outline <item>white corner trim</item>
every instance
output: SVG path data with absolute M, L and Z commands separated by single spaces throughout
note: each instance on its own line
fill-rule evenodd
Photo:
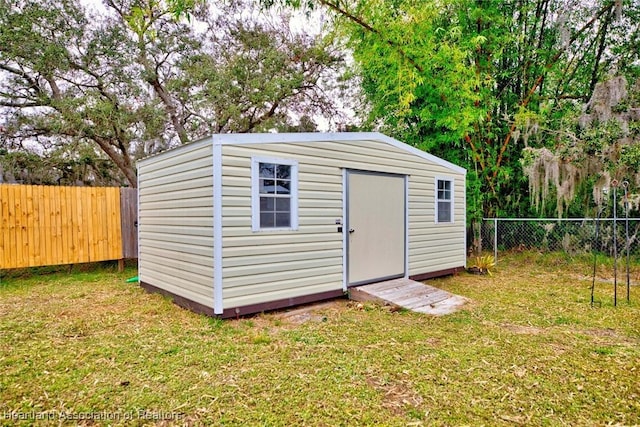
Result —
M 139 164 L 137 167 L 137 174 L 136 178 L 137 182 L 136 195 L 136 201 L 137 205 L 136 214 L 136 220 L 137 224 L 136 231 L 136 236 L 138 245 L 137 249 L 138 271 L 138 283 L 140 283 L 142 279 L 141 278 L 141 268 L 140 270 L 141 262 L 140 264 L 141 256 L 141 242 L 140 235 L 141 237 L 140 228 L 140 177 Z
M 212 151 L 213 161 L 213 247 L 214 266 L 213 271 L 213 284 L 214 314 L 223 314 L 223 271 L 222 262 L 223 250 L 222 246 L 223 242 L 222 235 L 222 216 L 223 212 L 222 205 L 222 146 L 213 140 L 213 149 Z
M 464 207 L 463 212 L 463 225 L 466 231 L 467 223 L 467 214 L 466 193 L 466 177 L 464 182 L 463 180 L 462 201 Z M 467 233 L 465 231 L 464 236 L 464 251 L 463 255 L 464 259 L 464 268 L 467 269 L 467 255 L 466 257 L 468 245 L 467 237 Z
M 409 228 L 409 224 L 410 218 L 409 211 L 410 207 L 409 202 L 409 176 L 405 174 L 405 227 L 405 243 L 404 247 L 405 255 L 405 273 L 404 277 L 407 278 L 409 277 L 409 235 L 410 237 Z
M 347 292 L 348 285 L 347 281 L 348 255 L 348 251 L 347 212 L 348 208 L 347 199 L 347 185 L 348 173 L 347 169 L 343 168 L 342 171 L 342 191 L 343 195 L 342 200 L 342 246 L 343 250 L 342 253 L 343 272 L 342 277 L 343 275 L 343 292 Z
M 259 232 L 288 231 L 297 231 L 299 226 L 298 208 L 299 204 L 298 184 L 299 178 L 298 161 L 291 159 L 277 158 L 258 156 L 251 156 L 251 213 L 252 232 Z M 291 190 L 290 199 L 291 221 L 291 226 L 283 228 L 266 228 L 264 229 L 260 227 L 260 206 L 259 183 L 259 163 L 270 163 L 274 164 L 287 165 L 291 167 Z

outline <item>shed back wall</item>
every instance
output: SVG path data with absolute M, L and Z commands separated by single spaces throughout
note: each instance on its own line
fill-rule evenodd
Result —
M 208 307 L 213 307 L 213 150 L 209 140 L 183 147 L 178 151 L 171 151 L 140 161 L 138 168 L 140 178 L 139 183 L 139 236 L 140 240 L 139 275 L 141 281 Z

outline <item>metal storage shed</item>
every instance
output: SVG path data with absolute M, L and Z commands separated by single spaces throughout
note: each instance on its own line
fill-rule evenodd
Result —
M 229 134 L 215 135 L 142 160 L 138 164 L 139 196 L 139 281 L 145 289 L 171 295 L 178 304 L 209 315 L 231 317 L 341 296 L 352 286 L 405 276 L 418 280 L 452 273 L 464 267 L 466 261 L 465 222 L 465 169 L 379 133 L 296 133 L 292 134 Z

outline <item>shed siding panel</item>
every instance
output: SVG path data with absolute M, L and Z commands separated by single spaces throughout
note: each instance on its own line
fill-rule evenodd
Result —
M 173 241 L 172 237 L 185 236 L 189 238 L 193 236 L 198 237 L 211 238 L 213 235 L 213 230 L 207 226 L 200 227 L 189 224 L 185 226 L 186 221 L 175 221 L 180 224 L 175 226 L 167 225 L 153 225 L 153 227 L 146 227 L 151 230 L 145 231 L 151 236 L 153 235 L 158 236 L 159 240 Z
M 282 280 L 278 281 L 278 286 L 268 289 L 263 293 L 252 293 L 257 289 L 247 286 L 244 291 L 240 296 L 229 295 L 225 291 L 225 306 L 234 307 L 238 307 L 251 304 L 259 304 L 270 301 L 287 300 L 292 298 L 332 291 L 339 289 L 329 283 L 334 276 L 326 276 L 322 284 L 314 285 L 307 283 L 305 279 L 297 279 L 288 281 Z M 341 276 L 335 275 L 336 280 Z
M 261 255 L 260 260 L 256 260 L 257 263 L 264 259 L 271 259 L 268 257 L 274 257 L 281 253 L 284 257 L 301 256 L 298 254 L 313 254 L 312 257 L 317 252 L 325 252 L 335 250 L 333 242 L 329 240 L 321 241 L 290 243 L 278 243 L 271 240 L 269 249 L 270 255 L 264 255 L 264 249 L 258 245 L 243 245 L 229 246 L 225 247 L 225 260 L 227 260 L 228 266 L 240 265 L 246 263 L 245 256 Z
M 466 259 L 465 235 L 466 231 L 465 220 L 465 178 L 463 174 L 456 174 L 449 171 L 441 171 L 435 172 L 425 171 L 418 177 L 412 176 L 409 189 L 410 197 L 409 230 L 409 275 L 414 275 L 464 266 Z M 454 207 L 453 212 L 454 222 L 450 224 L 435 223 L 435 183 L 436 177 L 446 177 L 454 179 Z
M 342 234 L 337 232 L 336 219 L 344 220 L 342 178 L 343 168 L 409 175 L 409 275 L 425 273 L 465 265 L 464 232 L 464 175 L 385 143 L 374 141 L 319 141 L 312 143 L 280 143 L 223 145 L 223 285 L 224 307 L 229 308 L 326 291 L 341 289 L 343 272 Z M 251 156 L 297 160 L 299 170 L 299 226 L 297 231 L 251 231 Z M 454 177 L 454 224 L 435 224 L 435 176 Z
M 206 293 L 211 281 L 202 275 L 195 266 L 184 263 L 171 262 L 165 258 L 147 254 L 145 258 L 148 265 L 152 267 L 152 275 L 160 277 L 167 276 L 167 278 L 172 277 L 172 279 L 169 283 L 186 289 L 193 292 L 203 295 Z M 152 282 L 148 282 L 145 277 L 140 280 L 151 284 L 155 284 Z M 187 283 L 190 285 L 185 287 L 183 283 Z
M 162 185 L 139 188 L 139 194 L 144 196 L 162 194 L 182 191 L 183 189 L 204 188 L 208 187 L 211 188 L 212 176 L 203 176 L 183 182 L 173 182 Z
M 342 288 L 342 234 L 337 232 L 335 219 L 342 218 L 342 178 L 340 169 L 310 153 L 297 155 L 271 150 L 271 144 L 256 146 L 223 146 L 223 281 L 224 307 L 228 308 L 334 290 Z M 252 156 L 292 159 L 298 160 L 299 226 L 297 231 L 251 232 L 251 189 L 250 164 Z
M 147 232 L 146 237 L 150 247 L 165 247 L 167 242 L 179 248 L 181 244 L 189 247 L 198 246 L 197 252 L 207 252 L 208 250 L 207 244 L 209 237 L 200 235 L 167 234 L 154 232 Z M 193 253 L 196 253 L 195 248 Z
M 152 285 L 209 307 L 213 307 L 213 167 L 211 144 L 201 142 L 143 160 L 139 164 L 139 227 L 140 239 L 139 272 L 140 280 Z
M 142 160 L 139 163 L 139 168 L 145 167 L 145 173 L 150 173 L 176 167 L 183 164 L 187 169 L 195 160 L 205 158 L 202 155 L 203 150 L 211 150 L 210 141 L 203 140 L 182 146 L 174 150 L 169 150 Z
M 197 198 L 203 198 L 207 199 L 211 198 L 211 189 L 206 187 L 198 187 L 194 188 L 179 189 L 174 191 L 164 191 L 154 195 L 146 194 L 145 200 L 149 202 L 156 202 L 184 200 L 189 200 Z

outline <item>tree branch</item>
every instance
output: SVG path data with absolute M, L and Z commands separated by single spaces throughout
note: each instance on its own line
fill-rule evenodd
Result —
M 24 102 L 8 101 L 0 100 L 0 106 L 4 107 L 15 108 L 26 108 L 44 106 L 40 103 L 34 102 Z
M 329 8 L 368 31 L 380 36 L 385 43 L 396 50 L 404 58 L 415 68 L 420 72 L 424 72 L 423 67 L 418 64 L 415 60 L 408 55 L 400 45 L 392 40 L 385 38 L 382 33 L 371 25 L 367 23 L 362 19 L 354 15 L 345 9 L 341 8 L 338 3 L 334 3 L 328 0 L 319 0 L 319 3 Z
M 613 15 L 614 15 L 613 10 L 610 10 L 605 19 L 603 25 L 599 28 L 600 37 L 593 69 L 589 88 L 592 94 L 598 79 L 598 75 L 599 65 L 600 61 L 605 49 L 605 45 L 607 32 L 607 28 L 611 23 Z
M 31 76 L 23 70 L 16 68 L 14 68 L 8 65 L 0 63 L 0 69 L 4 70 L 11 73 L 19 76 L 23 78 L 28 82 L 31 87 L 40 89 L 36 79 Z
M 62 99 L 62 95 L 57 83 L 53 77 L 48 76 L 44 79 L 48 82 L 52 92 L 52 96 L 53 100 L 59 101 Z

